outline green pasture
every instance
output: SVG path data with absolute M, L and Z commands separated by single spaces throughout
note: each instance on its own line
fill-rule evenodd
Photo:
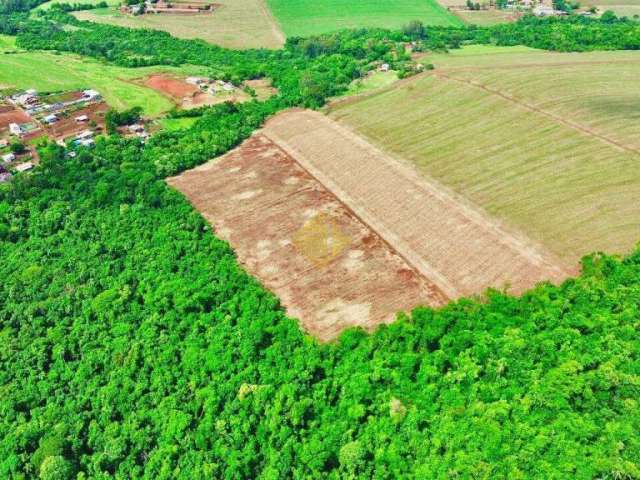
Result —
M 324 0 L 320 1 L 302 0 L 268 0 L 267 2 L 282 29 L 287 36 L 306 36 L 336 31 L 341 29 L 367 27 L 398 28 L 412 20 L 419 20 L 428 25 L 458 25 L 462 23 L 458 18 L 448 12 L 434 0 L 389 0 L 385 1 L 373 0 Z

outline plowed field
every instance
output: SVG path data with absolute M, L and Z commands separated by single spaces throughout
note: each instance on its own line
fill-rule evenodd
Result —
M 520 292 L 543 280 L 560 281 L 571 273 L 556 257 L 518 232 L 499 223 L 479 209 L 434 181 L 420 175 L 409 165 L 387 155 L 360 137 L 319 113 L 311 111 L 290 111 L 277 116 L 268 122 L 263 132 L 288 153 L 383 238 L 416 269 L 433 282 L 450 298 L 481 293 L 488 287 L 509 287 L 514 294 Z
M 395 320 L 396 312 L 420 305 L 440 306 L 448 299 L 433 283 L 425 279 L 349 209 L 290 156 L 263 135 L 257 133 L 237 149 L 218 159 L 168 180 L 170 184 L 181 191 L 215 228 L 216 234 L 229 242 L 236 252 L 242 265 L 280 298 L 289 315 L 298 318 L 307 331 L 323 340 L 331 340 L 347 327 L 359 326 L 367 329 Z

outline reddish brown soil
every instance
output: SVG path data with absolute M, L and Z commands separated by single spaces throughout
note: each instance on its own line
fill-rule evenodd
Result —
M 386 154 L 356 134 L 317 112 L 311 111 L 290 111 L 277 115 L 268 121 L 262 133 L 295 158 L 297 162 L 388 243 L 416 270 L 435 284 L 450 298 L 481 294 L 489 287 L 508 288 L 513 293 L 520 293 L 545 280 L 559 282 L 575 272 L 549 251 L 520 232 L 494 219 L 477 206 L 416 171 L 413 165 Z
M 183 98 L 194 96 L 200 92 L 199 88 L 174 77 L 164 74 L 150 75 L 145 81 L 144 84 L 148 87 L 157 91 L 177 102 L 181 102 Z
M 102 102 L 100 103 L 92 104 L 84 108 L 75 111 L 69 112 L 68 117 L 64 117 L 50 126 L 45 127 L 47 134 L 56 139 L 64 139 L 77 134 L 89 128 L 89 123 L 93 120 L 98 125 L 98 129 L 104 128 L 104 115 L 108 109 L 107 103 Z M 82 115 L 88 115 L 89 121 L 80 123 L 76 122 L 75 118 Z
M 182 192 L 215 228 L 217 235 L 228 241 L 236 251 L 241 264 L 279 297 L 291 316 L 299 318 L 305 329 L 322 340 L 333 340 L 345 328 L 359 326 L 369 330 L 382 323 L 393 321 L 398 311 L 410 309 L 417 305 L 440 306 L 448 300 L 436 286 L 419 274 L 386 243 L 290 156 L 263 135 L 257 133 L 237 149 L 218 159 L 167 181 Z
M 30 122 L 33 120 L 24 112 L 10 105 L 2 105 L 0 108 L 0 129 L 4 129 L 8 128 L 11 123 L 18 123 L 18 124 Z

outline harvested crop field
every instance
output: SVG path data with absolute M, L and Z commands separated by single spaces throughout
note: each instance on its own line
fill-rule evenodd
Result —
M 440 306 L 448 299 L 440 290 L 414 270 L 381 239 L 291 157 L 265 136 L 258 132 L 238 148 L 220 158 L 170 179 L 169 183 L 181 191 L 215 228 L 216 234 L 230 243 L 237 253 L 240 263 L 280 298 L 289 315 L 299 318 L 305 329 L 322 340 L 332 340 L 345 328 L 359 326 L 368 329 L 394 320 L 398 311 L 410 309 L 418 305 Z
M 638 114 L 640 106 L 640 52 L 551 53 L 519 47 L 489 47 L 475 46 L 444 54 L 428 54 L 424 60 L 435 65 L 435 69 L 365 98 L 336 104 L 330 112 L 331 117 L 391 154 L 409 161 L 423 174 L 438 181 L 502 221 L 513 226 L 572 265 L 577 265 L 581 257 L 597 250 L 624 254 L 633 249 L 640 236 L 640 120 Z
M 77 18 L 98 23 L 105 23 L 132 28 L 146 28 L 166 31 L 175 37 L 191 39 L 198 38 L 225 47 L 234 49 L 251 48 L 278 48 L 283 45 L 285 38 L 264 0 L 236 0 L 222 1 L 212 14 L 200 15 L 175 15 L 165 14 L 155 15 L 151 14 L 134 16 L 122 13 L 115 7 L 74 12 Z
M 420 175 L 409 165 L 387 155 L 360 137 L 319 113 L 305 110 L 285 112 L 267 122 L 264 133 L 294 158 L 385 240 L 417 270 L 434 283 L 450 298 L 483 293 L 487 287 L 508 288 L 514 293 L 519 293 L 544 280 L 560 281 L 573 272 L 550 253 L 524 236 L 492 219 L 479 209 L 436 183 Z

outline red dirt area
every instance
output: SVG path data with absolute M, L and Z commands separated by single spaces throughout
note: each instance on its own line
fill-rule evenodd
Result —
M 8 128 L 11 123 L 17 123 L 19 124 L 31 122 L 32 120 L 25 112 L 21 111 L 10 105 L 0 105 L 0 129 L 4 129 Z
M 107 104 L 103 102 L 89 105 L 84 108 L 69 113 L 67 117 L 61 118 L 53 124 L 46 127 L 47 134 L 57 139 L 64 139 L 77 134 L 89 128 L 89 124 L 92 120 L 98 125 L 98 129 L 104 128 L 104 115 L 108 109 Z M 77 122 L 75 118 L 86 114 L 90 119 L 85 122 Z
M 220 158 L 170 179 L 168 183 L 181 191 L 215 228 L 216 234 L 230 243 L 237 253 L 240 264 L 280 298 L 289 315 L 297 317 L 308 332 L 325 341 L 335 339 L 345 328 L 358 326 L 370 330 L 380 324 L 393 321 L 398 311 L 410 309 L 418 305 L 440 306 L 448 300 L 440 290 L 409 266 L 400 256 L 292 158 L 264 135 L 256 134 L 238 148 Z
M 183 98 L 194 96 L 200 92 L 199 88 L 174 77 L 164 74 L 150 75 L 144 82 L 144 85 L 157 91 L 177 102 L 181 102 Z
M 297 162 L 388 243 L 419 272 L 435 284 L 450 298 L 482 294 L 490 287 L 502 289 L 518 294 L 545 280 L 559 283 L 575 272 L 571 266 L 565 264 L 543 246 L 492 217 L 480 208 L 417 171 L 412 164 L 387 154 L 353 132 L 318 112 L 307 110 L 291 110 L 272 117 L 261 132 L 294 158 Z

